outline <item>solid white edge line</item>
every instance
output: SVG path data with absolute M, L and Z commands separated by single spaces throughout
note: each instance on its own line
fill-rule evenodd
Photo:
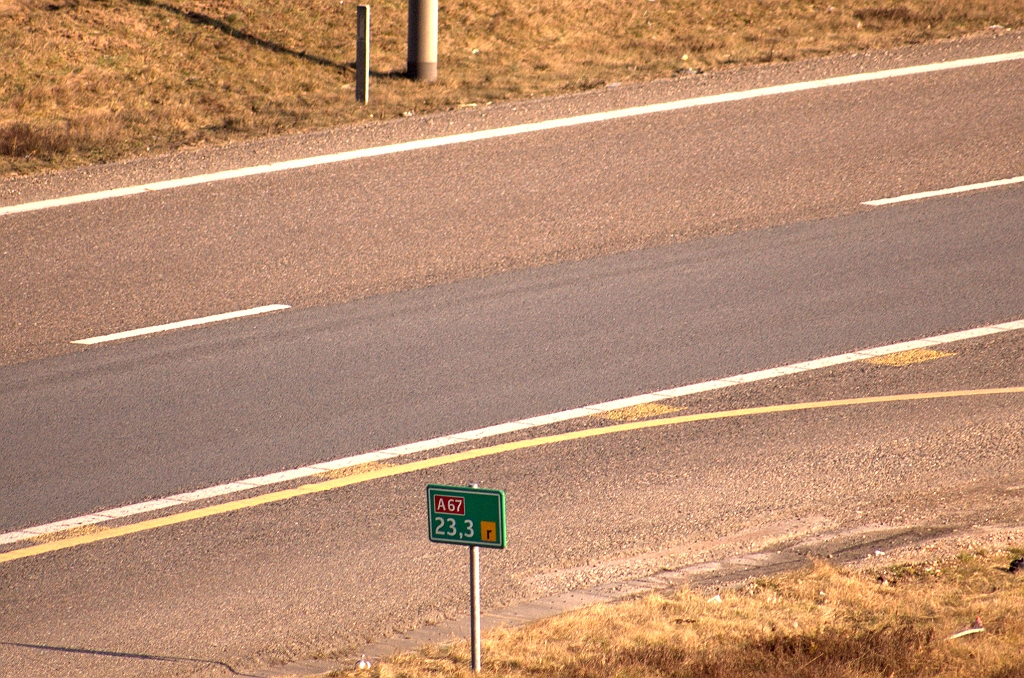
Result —
M 90 345 L 162 332 L 177 329 L 261 314 L 290 308 L 290 305 L 275 304 L 243 310 L 230 312 L 209 316 L 136 329 L 107 335 L 72 341 L 73 344 Z
M 321 474 L 366 463 L 376 462 L 465 442 L 603 413 L 640 404 L 646 404 L 688 395 L 835 366 L 868 358 L 960 341 L 1024 328 L 1024 319 L 842 354 L 838 355 L 625 398 L 440 437 L 324 462 L 197 490 L 32 527 L 27 527 L 0 535 L 0 546 L 66 530 L 253 489 L 259 487 Z
M 709 105 L 812 90 L 1019 60 L 1024 59 L 1024 52 L 1007 53 L 856 74 L 686 99 L 610 111 L 412 141 L 230 170 L 115 189 L 0 207 L 0 216 L 33 211 L 234 179 L 425 149 L 548 130 Z
M 1018 176 L 1012 178 L 985 182 L 911 194 L 891 198 L 887 198 L 863 202 L 861 204 L 869 206 L 880 206 L 941 196 L 949 195 L 995 187 L 1004 186 L 1024 182 L 1024 176 Z

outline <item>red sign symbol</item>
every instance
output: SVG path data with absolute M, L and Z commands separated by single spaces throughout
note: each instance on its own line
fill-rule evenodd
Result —
M 440 495 L 435 495 L 434 500 L 434 508 L 436 513 L 459 515 L 465 515 L 464 497 L 460 497 Z

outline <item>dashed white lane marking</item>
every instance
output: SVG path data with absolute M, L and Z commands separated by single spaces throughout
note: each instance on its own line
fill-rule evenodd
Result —
M 274 163 L 108 190 L 0 207 L 0 216 L 184 187 L 348 161 L 542 131 L 717 104 L 812 90 L 1020 60 L 1024 59 L 1024 52 L 1008 53 L 814 80 L 693 98 L 616 110 L 400 143 Z
M 129 338 L 216 322 L 261 314 L 290 308 L 290 305 L 275 304 L 243 310 L 230 312 L 214 315 L 125 331 L 107 335 L 72 341 L 71 343 L 89 345 Z
M 906 195 L 863 202 L 860 204 L 871 206 L 879 206 L 892 204 L 960 193 L 1020 183 L 1024 182 L 1024 176 L 1016 177 L 936 190 L 916 193 Z
M 0 534 L 0 546 L 65 530 L 172 507 L 367 463 L 381 461 L 456 444 L 547 425 L 628 407 L 809 371 L 899 352 L 930 347 L 1024 328 L 1024 319 L 848 353 L 631 397 L 478 429 L 283 471 L 135 504 Z

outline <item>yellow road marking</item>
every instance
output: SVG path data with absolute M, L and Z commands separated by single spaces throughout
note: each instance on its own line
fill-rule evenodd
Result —
M 0 563 L 8 562 L 82 545 L 258 506 L 383 478 L 395 476 L 512 451 L 623 432 L 687 423 L 765 414 L 872 404 L 1004 394 L 1024 393 L 1024 387 L 1000 388 L 878 396 L 756 407 L 631 422 L 505 443 L 393 466 L 388 466 L 340 478 L 336 478 L 157 518 L 55 540 L 0 554 Z
M 594 416 L 598 418 L 623 422 L 650 418 L 678 412 L 683 408 L 677 407 L 673 407 L 658 403 L 649 403 L 612 410 L 595 415 Z
M 887 366 L 903 366 L 925 362 L 944 357 L 956 356 L 956 353 L 950 352 L 939 351 L 932 349 L 914 349 L 900 352 L 867 359 L 866 362 L 876 365 Z

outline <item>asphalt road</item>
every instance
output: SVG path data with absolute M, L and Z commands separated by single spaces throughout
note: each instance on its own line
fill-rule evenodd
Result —
M 11 365 L 0 371 L 0 434 L 3 438 L 0 531 L 290 467 L 714 377 L 1024 316 L 1020 188 L 876 209 L 860 206 L 867 199 L 1024 173 L 1024 110 L 1014 97 L 1024 66 L 1013 62 L 638 118 L 6 217 L 0 283 L 4 348 L 10 361 L 66 351 L 71 339 L 271 302 L 288 302 L 305 309 Z M 749 85 L 794 79 L 796 66 L 733 73 Z M 963 52 L 1013 47 L 1015 38 L 961 44 Z M 868 66 L 843 60 L 826 63 L 831 72 Z M 794 216 L 834 215 L 794 224 Z M 332 302 L 407 287 L 417 289 Z
M 0 676 L 145 676 L 250 674 L 282 661 L 349 653 L 361 643 L 467 612 L 466 550 L 427 542 L 424 485 L 430 482 L 464 484 L 470 480 L 508 492 L 509 548 L 483 554 L 484 609 L 610 580 L 641 576 L 665 568 L 760 548 L 783 548 L 792 538 L 862 530 L 885 525 L 889 531 L 943 534 L 980 525 L 1024 526 L 1024 396 L 1017 394 L 798 412 L 706 422 L 624 433 L 528 449 L 370 482 L 0 565 Z M 687 413 L 868 395 L 1024 385 L 1024 331 L 941 347 L 957 355 L 903 367 L 852 364 L 667 402 Z M 595 417 L 535 433 L 611 423 Z M 819 556 L 850 547 L 826 539 Z
M 1 218 L 0 289 L 0 530 L 7 530 L 280 469 L 639 393 L 862 348 L 1024 317 L 1024 188 L 1018 186 L 869 210 L 864 200 L 1024 174 L 1024 107 L 1019 106 L 1020 62 L 750 101 Z M 333 652 L 461 610 L 461 572 L 455 552 L 431 547 L 418 531 L 424 481 L 479 482 L 509 489 L 518 545 L 488 561 L 488 606 L 573 586 L 581 567 L 816 514 L 831 527 L 881 522 L 1015 520 L 1023 478 L 1019 397 L 711 425 L 568 445 L 416 474 L 0 565 L 0 673 L 7 675 L 150 675 L 207 672 Z M 893 371 L 854 366 L 676 403 L 681 407 L 712 409 L 790 399 L 1021 383 L 1020 333 L 966 344 L 960 356 Z M 548 113 L 793 81 L 812 71 L 821 76 L 1022 47 L 1013 36 L 868 56 L 753 69 L 541 104 Z M 69 346 L 73 339 L 269 303 L 292 303 L 293 311 L 82 350 Z M 492 114 L 437 116 L 384 135 L 520 120 L 513 106 Z M 4 196 L 51 190 L 21 183 Z
M 157 336 L 53 359 L 9 367 L 0 372 L 0 433 L 4 491 L 0 500 L 0 530 L 13 529 L 255 475 L 573 407 L 867 347 L 1024 317 L 1024 188 L 1007 188 L 915 204 L 875 209 L 850 216 L 685 243 L 352 302 Z
M 69 341 L 118 331 L 274 303 L 317 306 L 547 264 L 579 260 L 705 236 L 857 212 L 867 200 L 1024 174 L 1024 111 L 1019 94 L 1024 62 L 1019 61 L 744 101 L 363 160 L 0 218 L 0 362 L 10 363 L 77 350 Z M 1004 37 L 945 43 L 891 52 L 728 71 L 539 102 L 493 106 L 485 111 L 428 116 L 365 128 L 315 151 L 328 152 L 404 138 L 419 138 L 580 113 L 985 54 L 1024 50 L 1024 33 Z M 0 186 L 7 204 L 69 192 L 59 179 Z M 228 149 L 222 154 L 236 163 L 264 161 L 269 153 L 256 149 Z M 227 161 L 204 161 L 193 166 L 164 168 L 158 176 L 200 173 Z M 137 176 L 120 166 L 94 173 L 130 181 Z M 96 183 L 85 173 L 76 173 L 80 191 Z

